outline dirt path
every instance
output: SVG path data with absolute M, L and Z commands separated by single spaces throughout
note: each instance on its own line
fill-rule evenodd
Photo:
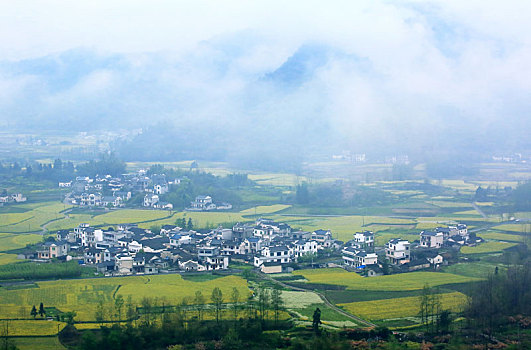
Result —
M 477 212 L 484 218 L 486 219 L 488 218 L 487 216 L 475 202 L 472 202 L 472 205 Z
M 285 288 L 297 291 L 308 292 L 313 292 L 319 296 L 323 301 L 326 305 L 335 311 L 353 320 L 358 324 L 370 327 L 376 327 L 376 325 L 372 323 L 361 318 L 351 314 L 339 308 L 329 301 L 324 294 L 315 291 L 293 286 L 284 283 L 280 281 L 274 280 L 271 276 L 258 272 L 258 274 L 264 279 L 266 279 Z

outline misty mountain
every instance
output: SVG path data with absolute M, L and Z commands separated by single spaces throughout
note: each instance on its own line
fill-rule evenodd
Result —
M 407 153 L 421 159 L 439 156 L 451 159 L 454 154 L 475 154 L 498 150 L 521 151 L 531 148 L 527 135 L 529 106 L 524 89 L 514 86 L 509 79 L 488 87 L 459 76 L 459 67 L 448 73 L 408 71 L 412 67 L 400 68 L 400 62 L 385 66 L 367 51 L 353 51 L 330 44 L 313 41 L 276 52 L 268 39 L 253 31 L 242 31 L 202 41 L 194 50 L 179 54 L 164 52 L 129 54 L 106 54 L 85 49 L 76 49 L 37 58 L 0 62 L 0 82 L 3 93 L 0 97 L 0 122 L 9 128 L 85 130 L 144 129 L 135 139 L 119 141 L 116 145 L 128 159 L 219 159 L 252 162 L 256 159 L 290 159 L 302 161 L 309 155 L 326 154 L 344 149 L 371 154 Z M 458 79 L 462 79 L 460 89 L 481 89 L 481 92 L 470 92 L 470 100 L 455 91 Z M 506 105 L 498 101 L 502 98 L 511 102 Z M 270 50 L 271 56 L 263 55 L 263 50 Z M 425 82 L 432 84 L 423 90 Z

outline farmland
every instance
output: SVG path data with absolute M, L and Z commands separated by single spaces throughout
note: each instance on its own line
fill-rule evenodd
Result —
M 29 244 L 33 244 L 42 241 L 42 236 L 39 234 L 20 234 L 4 233 L 0 233 L 0 251 L 7 251 L 22 248 Z
M 520 235 L 503 233 L 494 231 L 490 231 L 486 232 L 482 232 L 478 234 L 478 236 L 484 239 L 491 240 L 506 241 L 513 242 L 522 242 L 524 241 L 524 237 Z
M 20 305 L 38 305 L 41 301 L 47 306 L 54 306 L 63 311 L 76 311 L 78 320 L 85 321 L 93 320 L 94 307 L 100 299 L 107 303 L 112 303 L 115 294 L 121 294 L 126 298 L 131 296 L 133 302 L 139 304 L 142 298 L 155 296 L 165 299 L 169 304 L 178 303 L 185 297 L 193 297 L 195 291 L 200 290 L 208 297 L 214 287 L 219 287 L 226 296 L 230 295 L 233 287 L 237 287 L 243 299 L 249 292 L 246 281 L 239 277 L 233 276 L 222 277 L 208 281 L 200 282 L 185 281 L 180 275 L 154 275 L 152 276 L 140 276 L 94 279 L 84 279 L 64 281 L 36 282 L 37 288 L 32 288 L 12 290 L 0 289 L 0 301 L 4 312 L 15 314 L 28 311 L 21 310 Z
M 461 248 L 461 253 L 466 254 L 478 254 L 489 253 L 500 252 L 506 249 L 516 245 L 517 243 L 500 242 L 488 241 L 473 247 L 465 246 Z
M 0 253 L 0 265 L 2 265 L 12 263 L 19 261 L 16 254 L 10 254 Z
M 353 272 L 347 272 L 341 269 L 317 269 L 313 270 L 304 270 L 296 271 L 292 274 L 301 275 L 307 279 L 309 283 L 325 284 L 345 286 L 349 289 L 356 290 L 364 290 L 401 291 L 421 289 L 428 283 L 431 287 L 440 285 L 456 283 L 464 283 L 477 280 L 476 278 L 457 275 L 448 273 L 432 272 L 414 272 L 403 274 L 390 275 L 367 278 L 361 276 Z
M 259 206 L 247 209 L 240 211 L 240 214 L 245 215 L 269 214 L 275 213 L 286 209 L 291 207 L 291 205 L 287 205 L 277 204 L 275 205 L 263 206 Z
M 61 212 L 70 207 L 58 202 L 44 202 L 37 205 L 20 205 L 19 207 L 24 209 L 25 208 L 30 209 L 20 213 L 0 213 L 0 231 L 7 233 L 13 233 L 34 232 L 41 231 L 41 226 L 53 220 L 62 218 L 65 216 Z
M 66 349 L 59 341 L 57 337 L 26 337 L 22 338 L 18 338 L 14 339 L 15 344 L 19 350 L 32 350 L 36 349 L 43 350 L 57 350 Z
M 9 328 L 9 336 L 45 336 L 54 335 L 58 333 L 58 329 L 61 330 L 66 326 L 66 323 L 62 322 L 39 320 L 12 320 L 8 322 Z
M 399 318 L 416 316 L 419 312 L 420 306 L 420 297 L 406 297 L 400 298 L 378 300 L 339 304 L 343 308 L 353 314 L 372 321 L 393 318 Z M 458 292 L 446 293 L 440 294 L 442 309 L 449 309 L 455 312 L 459 312 L 466 301 L 466 296 Z

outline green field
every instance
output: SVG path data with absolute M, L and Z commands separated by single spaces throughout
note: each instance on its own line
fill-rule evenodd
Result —
M 367 278 L 359 275 L 354 272 L 348 272 L 342 269 L 336 268 L 330 269 L 300 270 L 292 273 L 296 275 L 302 275 L 307 279 L 309 283 L 337 285 L 341 285 L 353 290 L 384 291 L 400 291 L 421 289 L 427 284 L 432 287 L 440 285 L 456 283 L 463 283 L 478 280 L 477 278 L 457 275 L 448 273 L 432 272 L 415 272 L 400 274 L 381 276 Z
M 412 317 L 418 315 L 420 307 L 420 297 L 406 297 L 402 298 L 387 299 L 368 301 L 340 304 L 339 305 L 349 312 L 360 317 L 373 321 L 393 318 Z M 458 292 L 448 293 L 440 294 L 442 307 L 444 309 L 449 309 L 456 312 L 460 311 L 468 298 L 463 294 Z
M 482 261 L 478 261 L 480 262 L 461 263 L 450 265 L 444 267 L 444 272 L 460 275 L 472 277 L 485 278 L 490 274 L 496 273 L 495 272 L 497 265 L 489 263 Z M 500 271 L 505 269 L 503 266 L 497 266 Z
M 179 275 L 154 275 L 150 276 L 140 276 L 56 281 L 42 282 L 36 282 L 37 288 L 32 288 L 12 290 L 0 289 L 0 302 L 2 313 L 20 317 L 28 317 L 30 305 L 39 305 L 41 301 L 48 307 L 54 306 L 63 311 L 75 311 L 78 315 L 76 320 L 89 321 L 94 319 L 94 307 L 101 299 L 106 303 L 112 303 L 115 294 L 121 294 L 126 298 L 130 295 L 134 303 L 139 304 L 143 297 L 153 297 L 164 298 L 168 304 L 175 304 L 179 302 L 185 297 L 193 297 L 195 291 L 200 290 L 208 298 L 214 287 L 219 287 L 228 299 L 233 286 L 238 288 L 241 296 L 245 298 L 249 292 L 246 281 L 237 276 L 228 276 L 202 282 L 194 282 L 185 280 Z M 21 306 L 27 306 L 24 310 Z
M 398 225 L 415 225 L 414 221 L 407 219 L 371 216 L 343 216 L 333 217 L 311 216 L 286 216 L 276 215 L 272 218 L 280 222 L 285 222 L 289 224 L 293 227 L 308 231 L 313 231 L 319 229 L 330 229 L 334 238 L 345 242 L 351 240 L 355 232 L 366 230 L 374 230 L 368 225 L 373 224 L 388 227 L 393 224 Z
M 278 212 L 286 209 L 291 207 L 291 205 L 275 204 L 276 205 L 260 206 L 259 206 L 247 209 L 240 211 L 240 214 L 245 215 L 253 215 L 266 214 L 270 214 Z
M 488 231 L 489 232 L 484 232 L 478 233 L 478 236 L 484 239 L 491 240 L 505 241 L 514 242 L 522 242 L 524 241 L 524 237 L 520 235 L 503 233 L 502 232 Z
M 8 320 L 9 332 L 9 336 L 44 336 L 55 335 L 66 326 L 66 323 L 62 322 L 42 320 Z
M 517 245 L 517 243 L 498 242 L 490 241 L 489 242 L 485 242 L 473 247 L 464 246 L 460 249 L 461 253 L 466 254 L 476 254 L 489 253 L 500 252 L 504 250 L 513 246 Z
M 31 210 L 20 213 L 0 213 L 0 232 L 12 233 L 35 232 L 42 230 L 41 226 L 53 220 L 64 218 L 64 214 L 60 212 L 71 207 L 58 202 L 44 202 L 36 204 L 24 204 L 14 207 L 18 207 Z
M 15 344 L 19 350 L 33 350 L 37 349 L 42 350 L 61 350 L 66 349 L 59 341 L 57 337 L 26 337 L 22 338 L 17 338 L 13 340 Z
M 0 233 L 0 251 L 7 251 L 22 248 L 29 244 L 34 244 L 42 241 L 42 236 L 39 234 L 20 234 L 4 233 Z
M 17 259 L 17 255 L 15 254 L 10 254 L 0 253 L 0 265 L 2 265 L 22 261 Z
M 506 224 L 495 226 L 495 229 L 503 231 L 506 231 L 520 233 L 531 233 L 531 224 L 527 223 L 528 224 L 522 223 L 518 223 L 520 224 Z

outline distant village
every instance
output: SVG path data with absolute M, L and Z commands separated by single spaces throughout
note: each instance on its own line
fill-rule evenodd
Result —
M 311 258 L 313 267 L 340 266 L 369 276 L 382 275 L 389 264 L 395 272 L 404 272 L 430 268 L 436 269 L 448 262 L 441 250 L 456 249 L 465 244 L 477 244 L 476 238 L 471 239 L 466 225 L 461 224 L 419 232 L 419 241 L 411 242 L 400 239 L 390 239 L 384 247 L 375 247 L 375 234 L 370 231 L 353 233 L 353 239 L 345 243 L 334 239 L 331 231 L 321 229 L 311 232 L 295 230 L 289 225 L 260 217 L 253 223 L 239 223 L 230 228 L 219 227 L 210 231 L 203 233 L 173 225 L 165 225 L 156 233 L 130 223 L 104 229 L 82 224 L 72 230 L 59 230 L 54 240 L 49 240 L 35 249 L 29 249 L 19 254 L 19 258 L 44 262 L 49 261 L 76 261 L 82 265 L 96 266 L 98 272 L 108 276 L 196 271 L 227 270 L 230 263 L 249 264 L 264 273 L 290 272 L 303 260 L 307 265 Z M 323 253 L 332 258 L 323 263 L 319 258 Z
M 176 186 L 180 184 L 182 179 L 175 179 L 167 180 L 165 174 L 155 174 L 148 176 L 146 170 L 141 170 L 136 173 L 130 174 L 124 174 L 119 177 L 113 177 L 109 175 L 103 176 L 97 176 L 94 178 L 79 176 L 73 180 L 68 182 L 59 182 L 58 186 L 61 188 L 68 188 L 72 190 L 65 198 L 65 203 L 82 207 L 121 208 L 128 206 L 128 201 L 136 194 L 144 194 L 142 205 L 147 208 L 173 210 L 173 204 L 161 200 L 162 196 L 169 192 L 171 185 Z M 232 209 L 231 203 L 215 203 L 211 197 L 207 195 L 200 195 L 194 200 L 186 210 L 191 211 L 203 211 L 226 210 Z
M 27 198 L 21 193 L 16 193 L 8 194 L 7 192 L 0 195 L 0 206 L 2 206 L 10 204 L 26 202 Z

